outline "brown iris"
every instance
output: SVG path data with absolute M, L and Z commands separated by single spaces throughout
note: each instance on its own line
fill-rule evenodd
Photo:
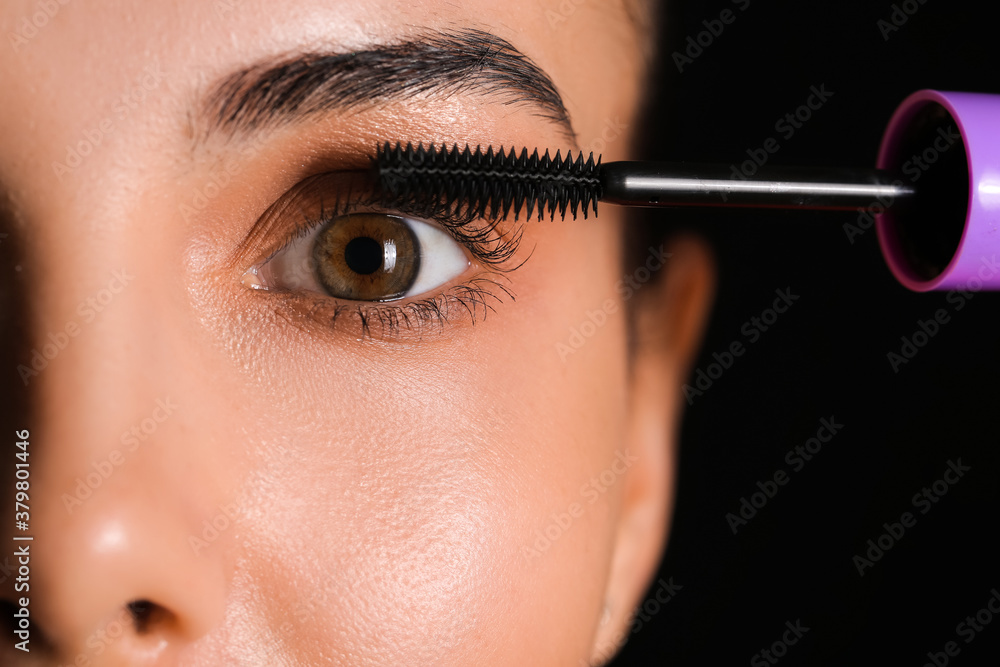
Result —
M 415 234 L 402 218 L 383 214 L 361 213 L 335 218 L 318 233 L 312 252 L 317 280 L 331 296 L 351 300 L 386 301 L 402 298 L 413 285 L 419 272 L 420 262 L 420 246 Z

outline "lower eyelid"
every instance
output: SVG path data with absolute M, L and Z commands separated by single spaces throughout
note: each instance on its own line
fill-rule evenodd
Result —
M 475 325 L 495 313 L 498 306 L 516 298 L 506 274 L 483 269 L 467 279 L 421 298 L 406 298 L 393 302 L 359 302 L 339 300 L 317 293 L 285 291 L 266 291 L 260 295 L 273 301 L 269 305 L 284 321 L 296 324 L 312 335 L 348 335 L 360 339 L 416 341 L 427 335 L 444 333 L 447 329 L 446 325 L 468 324 Z

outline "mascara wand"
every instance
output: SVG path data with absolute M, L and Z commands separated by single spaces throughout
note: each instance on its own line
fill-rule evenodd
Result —
M 386 144 L 377 150 L 376 162 L 381 190 L 396 199 L 449 202 L 466 206 L 493 220 L 520 215 L 525 204 L 527 218 L 548 208 L 549 217 L 596 213 L 598 202 L 645 207 L 704 206 L 776 208 L 847 211 L 870 205 L 872 201 L 913 197 L 915 190 L 899 181 L 894 185 L 892 173 L 879 170 L 820 168 L 762 168 L 751 177 L 733 178 L 731 168 L 725 165 L 623 161 L 602 164 L 600 158 L 555 154 L 522 151 L 487 148 L 419 146 Z
M 898 281 L 912 290 L 1000 289 L 1000 266 L 994 257 L 1000 243 L 1000 95 L 923 90 L 910 95 L 896 110 L 883 137 L 876 169 L 855 169 L 802 167 L 762 168 L 745 178 L 731 166 L 627 161 L 604 163 L 591 157 L 509 150 L 386 143 L 378 148 L 372 164 L 380 189 L 390 201 L 419 203 L 421 209 L 449 213 L 465 212 L 494 221 L 522 215 L 544 217 L 597 213 L 598 202 L 640 207 L 675 207 L 682 206 L 857 211 L 858 233 L 875 223 L 884 257 Z

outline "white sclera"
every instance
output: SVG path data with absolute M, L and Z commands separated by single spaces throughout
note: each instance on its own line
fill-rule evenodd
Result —
M 435 289 L 464 273 L 470 265 L 469 258 L 460 244 L 451 236 L 437 226 L 414 219 L 402 218 L 417 237 L 420 250 L 421 262 L 417 276 L 406 296 L 417 296 Z

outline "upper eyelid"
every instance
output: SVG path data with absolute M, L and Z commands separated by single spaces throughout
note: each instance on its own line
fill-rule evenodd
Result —
M 237 243 L 227 263 L 230 268 L 236 270 L 245 270 L 248 262 L 264 262 L 293 240 L 299 234 L 307 234 L 312 225 L 308 224 L 301 224 L 291 232 L 281 230 L 288 227 L 286 220 L 290 216 L 294 218 L 297 214 L 288 212 L 300 201 L 301 191 L 319 178 L 328 177 L 334 173 L 343 173 L 346 178 L 361 178 L 360 172 L 321 172 L 302 179 L 275 199 L 252 225 Z M 276 242 L 272 238 L 277 234 L 281 236 L 280 242 Z M 260 256 L 265 248 L 269 248 L 266 256 Z M 303 215 L 298 215 L 299 219 L 303 221 Z
M 442 220 L 413 211 L 395 208 L 379 198 L 369 174 L 359 171 L 320 172 L 304 179 L 281 195 L 260 217 L 240 242 L 231 262 L 234 269 L 241 267 L 245 270 L 250 255 L 256 254 L 255 264 L 264 263 L 298 237 L 306 234 L 334 217 L 367 207 L 374 211 L 420 219 L 439 227 L 470 252 L 475 259 L 490 266 L 491 270 L 503 272 L 514 270 L 522 264 L 511 267 L 506 265 L 517 252 L 522 240 L 523 226 L 505 230 L 496 222 L 483 221 L 479 226 L 476 218 L 466 218 L 460 215 L 448 220 Z M 302 204 L 310 196 L 319 197 L 321 209 L 319 216 L 310 216 Z M 339 181 L 334 188 L 324 187 L 331 180 Z M 289 230 L 288 218 L 296 220 Z M 266 249 L 266 256 L 261 254 Z

